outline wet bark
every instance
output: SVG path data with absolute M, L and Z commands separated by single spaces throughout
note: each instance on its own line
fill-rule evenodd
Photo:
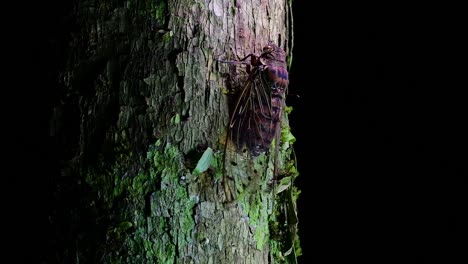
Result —
M 285 212 L 294 212 L 295 193 L 292 188 L 275 196 L 271 187 L 273 153 L 254 158 L 229 150 L 228 170 L 236 200 L 227 204 L 222 184 L 222 162 L 229 112 L 229 97 L 226 93 L 226 83 L 242 70 L 218 63 L 215 59 L 219 57 L 241 58 L 250 53 L 258 54 L 268 41 L 274 41 L 289 54 L 291 47 L 290 11 L 286 0 L 228 1 L 224 0 L 204 1 L 91 1 L 75 1 L 69 15 L 74 27 L 69 33 L 64 64 L 58 75 L 61 90 L 51 118 L 51 134 L 60 145 L 61 175 L 56 180 L 56 204 L 68 204 L 63 208 L 57 207 L 50 217 L 57 231 L 54 244 L 58 252 L 48 259 L 53 262 L 110 263 L 268 263 L 278 261 L 292 262 L 294 238 L 285 239 L 294 227 L 295 216 L 285 216 Z M 281 159 L 279 163 L 283 176 L 298 176 L 289 164 L 292 140 L 285 115 L 282 125 Z

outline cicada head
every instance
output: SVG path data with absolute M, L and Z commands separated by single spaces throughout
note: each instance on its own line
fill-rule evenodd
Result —
M 260 60 L 263 65 L 270 66 L 274 66 L 285 67 L 286 69 L 286 53 L 279 47 L 275 44 L 271 42 L 268 45 L 264 46 L 262 50 L 262 54 L 260 56 Z

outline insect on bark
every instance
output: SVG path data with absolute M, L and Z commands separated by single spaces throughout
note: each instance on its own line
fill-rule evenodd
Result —
M 271 143 L 275 138 L 275 147 L 273 177 L 276 178 L 278 168 L 278 155 L 280 136 L 280 126 L 285 100 L 285 95 L 289 82 L 286 60 L 286 54 L 282 49 L 273 43 L 270 43 L 263 48 L 260 56 L 250 54 L 238 61 L 229 61 L 217 60 L 221 62 L 233 64 L 246 64 L 247 78 L 242 88 L 239 92 L 233 110 L 231 112 L 227 140 L 232 137 L 237 150 L 247 149 L 253 157 L 269 151 Z M 227 141 L 224 149 L 223 172 L 223 183 L 227 201 L 232 200 L 232 193 L 227 183 L 226 166 L 226 157 Z M 250 62 L 245 61 L 250 58 Z

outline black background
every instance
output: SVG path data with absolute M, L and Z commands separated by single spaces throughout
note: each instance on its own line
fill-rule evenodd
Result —
M 466 218 L 462 217 L 462 210 L 466 208 L 465 198 L 466 174 L 466 104 L 461 92 L 467 88 L 454 80 L 462 71 L 451 59 L 458 60 L 457 45 L 461 34 L 455 30 L 459 16 L 440 7 L 418 6 L 391 6 L 379 7 L 331 5 L 306 5 L 311 1 L 293 1 L 295 38 L 294 53 L 287 104 L 294 107 L 290 120 L 293 133 L 297 139 L 295 146 L 300 174 L 297 183 L 302 191 L 298 204 L 299 226 L 303 255 L 298 263 L 333 263 L 349 261 L 380 263 L 389 260 L 401 262 L 424 263 L 436 260 L 440 263 L 454 263 L 455 257 L 460 257 L 461 244 L 457 241 L 466 229 Z M 63 49 L 50 41 L 67 33 L 60 17 L 67 4 L 53 1 L 45 3 L 36 2 L 3 9 L 13 17 L 6 17 L 2 51 L 4 65 L 3 104 L 4 160 L 3 217 L 8 251 L 16 260 L 26 256 L 33 258 L 48 250 L 47 242 L 52 234 L 48 228 L 47 218 L 52 192 L 49 179 L 58 172 L 48 135 L 48 122 L 57 88 L 50 73 Z
M 448 18 L 443 7 L 398 5 L 377 7 L 332 5 L 328 6 L 312 4 L 308 1 L 293 1 L 295 28 L 295 44 L 289 97 L 287 103 L 295 106 L 291 118 L 291 125 L 297 141 L 294 147 L 297 153 L 300 177 L 296 180 L 302 191 L 298 204 L 300 222 L 299 227 L 303 254 L 298 263 L 339 263 L 350 260 L 380 263 L 388 261 L 415 263 L 450 262 L 459 257 L 461 232 L 466 230 L 466 218 L 462 217 L 465 196 L 466 176 L 466 130 L 464 126 L 466 107 L 462 94 L 464 88 L 454 80 L 459 70 L 451 59 L 459 57 L 455 49 L 460 37 L 455 29 L 460 17 L 452 13 Z

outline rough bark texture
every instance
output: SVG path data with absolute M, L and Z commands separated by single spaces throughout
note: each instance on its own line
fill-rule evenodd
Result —
M 227 96 L 223 91 L 230 66 L 218 64 L 215 59 L 222 55 L 242 57 L 250 53 L 259 54 L 263 45 L 272 40 L 288 52 L 290 46 L 288 1 L 282 0 L 229 1 L 225 0 L 199 1 L 104 1 L 76 0 L 68 16 L 73 25 L 67 45 L 66 67 L 58 73 L 62 89 L 51 119 L 51 133 L 61 145 L 61 177 L 57 181 L 56 197 L 66 208 L 57 207 L 51 218 L 57 230 L 54 246 L 59 251 L 48 259 L 52 262 L 109 263 L 267 263 L 280 259 L 291 246 L 291 241 L 282 241 L 290 226 L 282 226 L 286 221 L 274 214 L 275 210 L 291 213 L 291 209 L 276 209 L 272 188 L 268 183 L 272 177 L 272 159 L 267 154 L 256 158 L 235 154 L 231 149 L 228 171 L 232 178 L 231 186 L 236 192 L 236 201 L 226 204 L 221 182 L 223 150 L 229 113 Z M 293 176 L 294 167 L 289 166 L 290 144 L 293 140 L 288 131 L 286 116 L 283 123 L 281 162 L 283 174 Z M 276 203 L 294 202 L 293 190 L 281 193 Z

